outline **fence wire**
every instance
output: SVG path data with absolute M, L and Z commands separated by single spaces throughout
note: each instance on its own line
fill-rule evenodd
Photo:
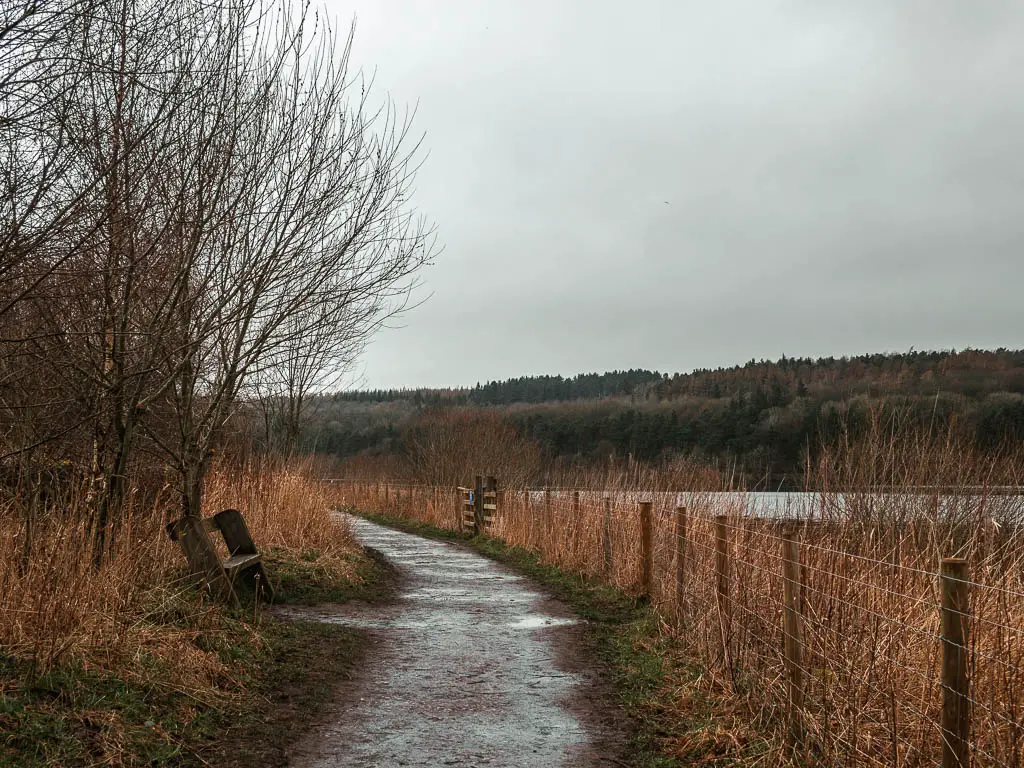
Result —
M 753 515 L 738 495 L 610 493 L 569 489 L 509 489 L 499 491 L 497 512 L 488 534 L 537 553 L 544 561 L 639 595 L 646 590 L 673 637 L 746 702 L 762 727 L 784 741 L 799 724 L 798 758 L 810 765 L 840 766 L 875 765 L 907 767 L 943 765 L 943 743 L 951 738 L 943 728 L 943 582 L 938 563 L 945 554 L 966 557 L 970 576 L 961 581 L 970 597 L 962 616 L 965 627 L 971 765 L 1024 768 L 1024 545 L 1016 526 L 954 530 L 937 520 L 885 525 L 855 516 L 780 520 Z M 340 481 L 335 484 L 338 504 L 411 518 L 451 530 L 460 530 L 466 495 L 458 489 L 411 484 Z M 787 636 L 783 546 L 788 536 L 795 536 L 799 553 L 797 595 L 800 637 Z M 641 502 L 649 502 L 650 539 L 644 542 Z M 787 639 L 799 646 L 799 662 L 786 656 Z M 792 679 L 799 671 L 799 707 L 794 706 Z M 652 578 L 645 584 L 645 559 Z

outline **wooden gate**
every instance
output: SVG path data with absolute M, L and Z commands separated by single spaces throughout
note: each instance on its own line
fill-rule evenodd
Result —
M 497 514 L 497 480 L 492 476 L 476 476 L 475 488 L 458 487 L 461 496 L 460 515 L 460 530 L 465 531 L 471 531 L 475 535 L 490 528 Z

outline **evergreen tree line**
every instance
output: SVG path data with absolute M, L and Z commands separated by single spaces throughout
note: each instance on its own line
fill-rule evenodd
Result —
M 668 377 L 648 370 L 564 377 L 524 377 L 455 391 L 409 390 L 400 393 L 355 393 L 319 398 L 302 440 L 303 448 L 340 456 L 402 453 L 405 433 L 439 405 L 499 412 L 525 436 L 537 442 L 546 458 L 593 463 L 627 455 L 646 462 L 678 454 L 696 455 L 777 486 L 795 481 L 818 445 L 833 444 L 878 418 L 913 423 L 937 430 L 954 429 L 968 434 L 984 450 L 995 451 L 1007 441 L 1024 441 L 1024 352 L 1013 350 L 969 351 L 919 352 L 810 360 L 785 358 Z
M 536 403 L 624 396 L 645 395 L 652 391 L 652 386 L 668 379 L 657 371 L 636 370 L 581 374 L 571 377 L 557 375 L 527 376 L 500 381 L 489 381 L 471 388 L 437 389 L 380 389 L 343 392 L 333 394 L 331 399 L 348 402 L 381 402 L 408 401 L 418 405 L 500 405 L 518 403 Z

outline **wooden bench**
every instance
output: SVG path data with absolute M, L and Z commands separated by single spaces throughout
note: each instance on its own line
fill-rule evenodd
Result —
M 240 511 L 235 509 L 226 509 L 209 518 L 203 518 L 201 522 L 204 535 L 219 531 L 227 547 L 228 557 L 219 562 L 233 590 L 241 588 L 254 594 L 258 594 L 265 599 L 272 600 L 274 596 L 274 589 L 263 568 L 262 560 Z M 183 540 L 182 519 L 168 524 L 167 529 L 172 540 L 182 543 L 188 557 L 189 549 Z

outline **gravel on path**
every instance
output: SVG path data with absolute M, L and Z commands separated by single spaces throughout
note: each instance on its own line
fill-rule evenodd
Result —
M 363 545 L 378 551 L 399 571 L 399 598 L 389 605 L 355 605 L 274 609 L 281 617 L 342 623 L 367 630 L 372 643 L 364 664 L 340 690 L 332 719 L 311 731 L 295 748 L 290 765 L 296 768 L 333 768 L 337 766 L 485 766 L 496 768 L 622 766 L 624 718 L 588 658 L 582 630 L 565 605 L 545 595 L 537 584 L 459 545 L 433 541 L 354 518 L 349 522 Z

